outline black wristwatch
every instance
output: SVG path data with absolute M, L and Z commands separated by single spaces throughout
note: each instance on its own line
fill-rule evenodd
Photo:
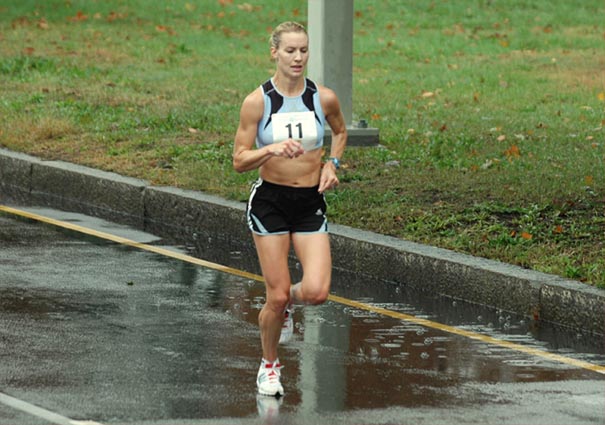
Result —
M 334 157 L 331 157 L 327 160 L 332 162 L 337 170 L 340 168 L 340 160 L 338 158 Z

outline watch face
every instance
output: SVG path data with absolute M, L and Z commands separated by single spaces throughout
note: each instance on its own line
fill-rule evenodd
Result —
M 337 169 L 340 167 L 340 161 L 336 158 L 331 158 L 331 160 Z

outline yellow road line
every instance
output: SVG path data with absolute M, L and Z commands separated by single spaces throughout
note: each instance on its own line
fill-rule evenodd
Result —
M 156 253 L 165 256 L 202 266 L 208 268 L 255 280 L 264 281 L 261 276 L 207 261 L 184 254 L 168 250 L 164 248 L 137 242 L 129 239 L 88 228 L 71 223 L 58 220 L 21 210 L 16 209 L 6 206 L 0 205 L 0 210 L 11 214 L 34 220 L 99 238 L 115 242 L 124 245 Z
M 591 371 L 605 375 L 605 366 L 595 364 L 544 351 L 474 332 L 462 329 L 406 314 L 370 305 L 334 295 L 330 295 L 328 300 L 359 309 L 372 312 L 381 315 L 414 323 L 419 325 L 505 348 Z M 262 282 L 262 276 L 240 270 L 204 260 L 191 256 L 171 251 L 167 249 L 137 242 L 125 238 L 91 229 L 71 223 L 58 220 L 6 206 L 0 205 L 0 211 L 49 224 L 125 245 L 155 253 L 215 270 Z
M 499 339 L 486 335 L 462 329 L 398 312 L 393 311 L 359 302 L 333 295 L 331 295 L 330 300 L 352 307 L 373 312 L 377 314 L 415 323 L 430 328 L 461 336 L 493 345 L 502 347 L 565 364 L 593 371 L 598 373 L 605 374 L 605 366 L 598 365 L 548 352 L 511 342 Z

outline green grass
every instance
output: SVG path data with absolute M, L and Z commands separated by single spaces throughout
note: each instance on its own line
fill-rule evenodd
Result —
M 428 2 L 356 0 L 355 5 L 354 120 L 365 119 L 380 130 L 381 147 L 348 149 L 340 176 L 343 184 L 328 196 L 331 221 L 568 277 L 605 289 L 604 147 L 605 101 L 605 26 L 602 22 L 605 6 L 602 1 L 440 0 Z M 56 158 L 150 180 L 154 183 L 206 191 L 243 202 L 256 173 L 236 174 L 231 167 L 232 140 L 242 99 L 275 69 L 268 56 L 268 29 L 287 19 L 306 21 L 306 0 L 227 1 L 61 0 L 0 1 L 0 145 L 46 158 Z

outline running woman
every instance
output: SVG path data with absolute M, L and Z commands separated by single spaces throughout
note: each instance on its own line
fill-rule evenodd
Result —
M 252 188 L 246 213 L 248 224 L 253 236 L 266 288 L 266 302 L 259 314 L 262 358 L 257 377 L 258 394 L 279 397 L 285 393 L 281 381 L 281 366 L 278 356 L 278 341 L 287 339 L 293 334 L 291 304 L 320 304 L 326 301 L 330 290 L 332 262 L 326 215 L 325 191 L 336 187 L 339 183 L 337 172 L 347 141 L 346 126 L 338 98 L 333 91 L 306 78 L 305 71 L 309 56 L 309 44 L 307 31 L 300 23 L 284 22 L 275 28 L 270 39 L 270 54 L 276 65 L 274 75 L 246 97 L 241 106 L 239 126 L 235 135 L 233 157 L 233 168 L 240 173 L 259 169 L 259 178 Z M 302 267 L 303 275 L 301 282 L 292 285 L 288 262 L 291 244 Z M 323 140 L 326 123 L 331 127 L 332 135 L 329 158 L 324 162 Z

